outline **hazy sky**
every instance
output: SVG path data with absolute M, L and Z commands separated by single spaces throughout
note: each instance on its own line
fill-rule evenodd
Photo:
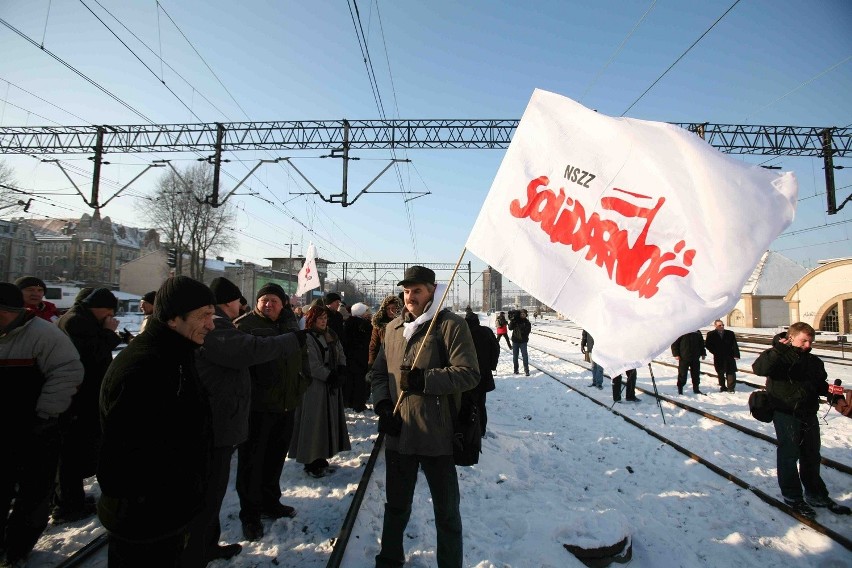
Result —
M 159 124 L 203 121 L 380 119 L 356 35 L 349 2 L 182 0 L 0 0 L 0 17 Z M 561 93 L 603 113 L 619 116 L 732 5 L 733 1 L 433 1 L 358 2 L 357 6 L 387 118 L 519 119 L 535 87 Z M 852 124 L 852 1 L 741 0 L 679 63 L 627 112 L 627 116 L 659 121 L 842 127 Z M 382 262 L 456 262 L 503 155 L 503 150 L 412 150 L 402 154 L 413 162 L 388 172 L 371 188 L 378 191 L 432 192 L 405 205 L 401 194 L 364 194 L 352 207 L 328 204 L 313 196 L 291 196 L 310 189 L 287 165 L 263 165 L 247 187 L 260 196 L 234 195 L 240 248 L 224 256 L 256 261 L 289 253 L 303 253 L 312 240 L 322 257 L 337 261 Z M 104 94 L 8 28 L 0 24 L 0 125 L 145 124 L 144 120 Z M 810 268 L 818 260 L 852 253 L 852 202 L 837 215 L 827 216 L 823 164 L 819 158 L 740 156 L 746 162 L 776 165 L 798 173 L 801 200 L 795 223 L 771 247 Z M 30 210 L 37 216 L 78 216 L 87 208 L 57 167 L 26 156 L 5 156 L 21 187 L 50 193 Z M 109 155 L 103 171 L 102 202 L 154 159 L 171 158 L 183 166 L 195 162 L 195 154 Z M 161 170 L 152 170 L 101 211 L 118 222 L 145 226 L 144 196 L 150 193 Z M 341 160 L 319 160 L 320 151 L 286 153 L 325 196 L 341 191 Z M 364 151 L 350 164 L 349 190 L 352 197 L 387 164 L 388 151 Z M 266 152 L 240 152 L 224 167 L 223 190 L 228 192 Z M 838 205 L 852 191 L 849 170 L 835 170 Z M 90 7 L 151 68 L 150 72 L 85 6 Z M 91 162 L 80 155 L 62 157 L 88 173 Z M 76 182 L 88 196 L 91 176 L 74 174 Z M 477 270 L 483 262 L 468 255 Z

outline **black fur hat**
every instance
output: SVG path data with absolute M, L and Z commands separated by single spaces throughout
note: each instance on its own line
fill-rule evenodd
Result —
M 90 308 L 109 308 L 115 311 L 118 307 L 118 301 L 115 295 L 111 291 L 106 288 L 98 288 L 93 291 L 80 302 L 83 306 Z

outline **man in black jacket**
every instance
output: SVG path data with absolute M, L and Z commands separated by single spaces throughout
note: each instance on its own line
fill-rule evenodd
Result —
M 714 358 L 714 365 L 718 378 L 721 392 L 735 392 L 736 376 L 737 367 L 736 360 L 740 358 L 740 354 L 735 334 L 731 330 L 726 330 L 722 321 L 717 319 L 714 323 L 714 330 L 708 331 L 706 335 L 706 349 L 712 353 Z
M 292 517 L 296 512 L 294 508 L 280 503 L 281 493 L 280 479 L 293 432 L 295 411 L 310 383 L 310 378 L 301 372 L 306 352 L 300 357 L 280 358 L 251 366 L 249 370 L 251 378 L 251 403 L 248 439 L 238 447 L 238 464 L 236 486 L 240 501 L 240 516 L 244 537 L 252 542 L 263 537 L 262 516 L 273 518 Z M 287 294 L 278 284 L 271 283 L 264 286 L 257 293 L 255 310 L 233 321 L 239 330 L 254 336 L 271 337 L 298 331 L 297 321 L 287 317 Z
M 194 566 L 205 566 L 208 561 L 231 558 L 242 550 L 239 544 L 219 545 L 221 529 L 219 518 L 221 506 L 226 493 L 232 456 L 236 447 L 248 439 L 251 396 L 251 382 L 249 367 L 284 357 L 300 358 L 305 339 L 305 333 L 300 331 L 269 337 L 259 337 L 238 330 L 232 322 L 241 312 L 241 293 L 238 287 L 226 278 L 219 277 L 212 280 L 210 286 L 216 301 L 213 330 L 205 337 L 204 346 L 196 352 L 195 360 L 200 379 L 212 411 L 213 449 L 204 508 L 192 523 L 186 552 L 187 564 Z
M 767 377 L 766 389 L 771 398 L 774 410 L 773 419 L 777 441 L 777 474 L 779 486 L 785 502 L 797 513 L 810 518 L 816 517 L 812 507 L 825 507 L 838 514 L 850 514 L 850 508 L 831 501 L 827 488 L 820 475 L 820 433 L 817 415 L 820 395 L 828 395 L 827 375 L 822 360 L 810 352 L 815 333 L 814 328 L 802 321 L 790 325 L 786 338 L 778 338 L 771 348 L 761 353 L 752 366 L 755 374 Z
M 476 351 L 480 374 L 480 382 L 472 391 L 479 411 L 482 435 L 485 436 L 487 419 L 486 404 L 486 393 L 495 390 L 495 384 L 492 371 L 496 369 L 499 358 L 500 350 L 499 342 L 494 333 L 490 328 L 480 325 L 479 316 L 471 311 L 466 313 L 465 318 L 473 340 Z
M 113 359 L 112 352 L 122 340 L 116 333 L 118 322 L 114 316 L 118 303 L 117 298 L 107 288 L 99 288 L 92 291 L 76 304 L 57 321 L 57 325 L 69 336 L 78 352 L 85 371 L 84 379 L 68 410 L 60 416 L 61 447 L 56 490 L 52 515 L 54 524 L 74 521 L 95 514 L 94 501 L 86 502 L 84 490 L 84 479 L 95 474 L 98 448 L 101 437 L 98 407 L 98 399 L 103 378 Z
M 704 394 L 699 390 L 700 380 L 700 359 L 707 357 L 702 334 L 697 330 L 686 334 L 679 337 L 671 346 L 672 355 L 678 360 L 678 369 L 677 388 L 679 394 L 683 394 L 683 388 L 686 384 L 687 372 L 689 372 L 692 382 L 693 392 L 697 394 Z
M 187 540 L 190 522 L 203 506 L 212 438 L 209 405 L 203 395 L 195 365 L 194 354 L 214 327 L 213 320 L 215 299 L 207 286 L 184 275 L 167 279 L 157 292 L 153 316 L 145 332 L 136 337 L 115 359 L 104 377 L 100 400 L 100 414 L 103 436 L 97 474 L 102 493 L 98 503 L 98 516 L 110 535 L 108 555 L 110 568 L 180 567 Z

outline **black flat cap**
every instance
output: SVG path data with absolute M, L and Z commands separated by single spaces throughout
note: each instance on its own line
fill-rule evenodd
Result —
M 403 281 L 398 282 L 397 286 L 404 286 L 412 284 L 436 284 L 436 277 L 434 271 L 422 266 L 415 265 L 408 267 L 405 271 Z

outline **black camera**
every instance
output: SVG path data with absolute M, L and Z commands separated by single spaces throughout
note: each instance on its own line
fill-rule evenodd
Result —
M 509 321 L 513 321 L 519 319 L 520 317 L 520 310 L 509 310 L 508 313 L 508 317 Z

